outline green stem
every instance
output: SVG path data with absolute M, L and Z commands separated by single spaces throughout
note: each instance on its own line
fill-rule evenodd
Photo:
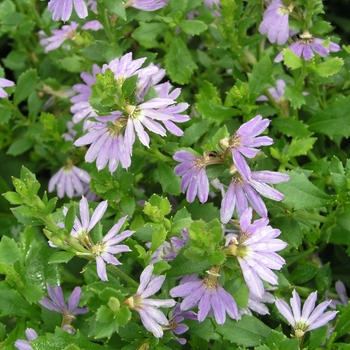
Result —
M 111 273 L 117 277 L 122 279 L 130 285 L 137 288 L 139 287 L 139 284 L 134 280 L 130 277 L 115 266 L 113 265 L 108 265 L 108 268 Z
M 102 16 L 100 16 L 101 21 L 105 30 L 107 36 L 110 42 L 114 44 L 115 42 L 116 44 L 116 39 L 115 32 L 113 32 L 111 25 L 109 16 L 108 11 L 99 4 L 98 5 L 98 12 L 102 14 Z
M 299 218 L 302 219 L 306 219 L 306 220 L 319 222 L 326 223 L 332 223 L 333 221 L 333 219 L 318 214 L 314 214 L 304 211 L 297 211 L 293 213 L 293 217 L 297 219 Z

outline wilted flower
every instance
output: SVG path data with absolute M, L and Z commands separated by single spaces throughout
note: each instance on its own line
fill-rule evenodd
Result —
M 257 115 L 256 117 L 241 125 L 239 129 L 229 139 L 225 138 L 220 141 L 221 145 L 226 147 L 231 150 L 235 166 L 239 173 L 248 179 L 250 175 L 250 169 L 243 156 L 249 158 L 253 158 L 261 151 L 255 147 L 267 146 L 273 144 L 273 140 L 267 136 L 262 136 L 256 137 L 259 135 L 268 127 L 270 120 L 266 119 L 262 119 L 262 115 Z
M 184 298 L 180 305 L 181 310 L 186 311 L 198 306 L 198 321 L 201 322 L 208 316 L 214 315 L 217 323 L 223 325 L 226 320 L 226 312 L 232 319 L 238 319 L 239 317 L 237 306 L 235 301 L 231 294 L 228 293 L 219 283 L 218 278 L 219 276 L 217 267 L 214 266 L 210 271 L 206 271 L 209 275 L 202 280 L 195 275 L 190 278 L 186 279 L 178 286 L 171 289 L 169 294 L 173 297 L 182 297 Z
M 237 237 L 233 234 L 226 235 L 226 248 L 225 252 L 230 255 L 236 256 L 240 265 L 246 283 L 252 295 L 262 299 L 265 291 L 261 278 L 272 285 L 278 285 L 278 276 L 271 271 L 274 270 L 280 270 L 285 263 L 285 260 L 275 252 L 284 249 L 288 244 L 279 239 L 275 239 L 281 234 L 281 231 L 268 226 L 269 221 L 266 217 L 252 222 L 252 208 L 247 208 L 240 217 L 240 231 Z
M 290 300 L 291 308 L 283 299 L 276 299 L 276 306 L 279 311 L 291 325 L 294 329 L 295 337 L 299 338 L 303 337 L 306 332 L 319 328 L 325 325 L 337 315 L 337 311 L 329 311 L 324 313 L 331 301 L 324 301 L 315 308 L 315 304 L 317 299 L 317 292 L 311 293 L 305 302 L 301 313 L 301 302 L 298 294 L 295 290 L 292 292 L 293 296 Z
M 289 37 L 289 15 L 292 11 L 293 5 L 288 6 L 290 7 L 285 6 L 281 0 L 273 0 L 270 4 L 266 10 L 263 15 L 263 20 L 259 27 L 259 32 L 262 34 L 267 34 L 268 38 L 271 43 L 275 43 L 277 41 L 278 44 L 281 45 L 285 44 Z
M 31 328 L 27 328 L 25 332 L 25 334 L 28 340 L 22 340 L 20 339 L 15 342 L 14 346 L 19 350 L 33 350 L 30 344 L 31 340 L 32 341 L 39 337 L 38 336 L 37 332 L 33 329 Z
M 59 169 L 59 171 L 53 175 L 49 182 L 48 187 L 48 191 L 51 192 L 56 188 L 58 197 L 63 198 L 65 194 L 68 198 L 72 198 L 75 196 L 81 196 L 84 192 L 84 188 L 85 184 L 89 184 L 91 179 L 89 173 L 82 169 L 75 166 L 71 164 L 67 164 L 67 165 Z
M 222 200 L 220 212 L 221 222 L 225 224 L 231 219 L 236 207 L 239 217 L 248 207 L 248 201 L 255 211 L 262 217 L 267 217 L 267 209 L 265 204 L 260 195 L 276 201 L 280 201 L 284 199 L 284 195 L 277 190 L 267 185 L 270 184 L 275 184 L 288 181 L 290 179 L 289 175 L 281 173 L 269 171 L 253 171 L 247 179 L 235 173 L 233 178 Z
M 15 85 L 15 83 L 9 80 L 4 78 L 0 78 L 0 98 L 4 98 L 8 96 L 8 95 L 3 88 L 6 87 L 10 87 Z
M 48 11 L 52 13 L 52 19 L 55 21 L 61 20 L 65 22 L 71 17 L 72 12 L 74 3 L 74 8 L 79 18 L 84 18 L 88 16 L 88 12 L 87 7 L 84 0 L 50 0 L 48 4 Z
M 168 308 L 173 306 L 177 303 L 172 299 L 159 299 L 147 298 L 159 291 L 166 277 L 162 276 L 152 275 L 154 265 L 150 265 L 145 268 L 140 277 L 140 284 L 137 290 L 137 293 L 129 298 L 124 302 L 129 308 L 135 310 L 140 314 L 141 320 L 144 326 L 148 331 L 152 332 L 155 337 L 160 338 L 163 336 L 163 331 L 162 326 L 169 327 L 169 322 L 163 313 L 159 308 Z
M 64 41 L 68 39 L 73 40 L 75 36 L 76 30 L 79 25 L 78 23 L 72 21 L 69 25 L 63 25 L 61 29 L 56 29 L 52 30 L 53 36 L 49 37 L 46 37 L 45 33 L 42 31 L 39 32 L 39 35 L 43 38 L 41 39 L 40 40 L 40 44 L 45 47 L 45 52 L 48 52 L 56 49 L 61 46 L 64 42 Z
M 133 7 L 141 10 L 148 11 L 154 11 L 159 9 L 167 5 L 168 1 L 169 0 L 129 0 L 124 6 L 125 8 L 129 7 Z
M 306 60 L 306 61 L 311 60 L 314 56 L 314 52 L 323 57 L 328 56 L 330 52 L 337 52 L 341 50 L 340 46 L 330 41 L 329 44 L 325 45 L 325 40 L 317 38 L 313 38 L 311 34 L 307 30 L 302 34 L 300 35 L 300 39 L 288 47 L 288 49 L 292 50 L 296 55 Z M 274 61 L 279 62 L 283 60 L 283 51 L 276 56 Z

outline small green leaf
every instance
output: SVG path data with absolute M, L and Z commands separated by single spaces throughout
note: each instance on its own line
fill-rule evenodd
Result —
M 303 94 L 301 90 L 295 86 L 287 86 L 285 89 L 284 97 L 290 100 L 292 108 L 300 109 L 303 104 L 305 104 L 305 99 Z
M 6 153 L 13 156 L 17 156 L 24 153 L 33 147 L 34 143 L 34 141 L 28 138 L 23 138 L 18 140 L 17 140 L 12 143 Z
M 126 14 L 124 4 L 121 0 L 105 0 L 102 2 L 102 6 L 104 7 L 113 14 L 117 15 L 117 16 L 123 18 L 121 19 L 126 20 Z
M 248 74 L 249 82 L 249 86 L 251 93 L 259 94 L 272 86 L 272 67 L 270 59 L 268 55 L 263 54 L 259 61 L 253 65 L 252 73 Z
M 21 102 L 25 100 L 35 88 L 38 80 L 37 71 L 34 69 L 30 69 L 25 72 L 21 74 L 17 82 L 16 86 L 16 90 L 14 94 L 14 103 L 16 106 Z
M 337 73 L 344 64 L 344 60 L 342 58 L 336 57 L 315 65 L 315 70 L 320 76 L 324 77 L 328 77 L 333 75 Z
M 72 259 L 75 255 L 75 254 L 68 252 L 64 252 L 60 251 L 62 252 L 56 252 L 50 256 L 48 263 L 50 264 L 65 263 L 66 263 Z
M 0 243 L 0 263 L 4 263 L 8 266 L 13 265 L 14 262 L 21 259 L 21 253 L 19 248 L 17 244 L 14 240 L 7 237 L 8 236 L 3 236 Z
M 76 208 L 74 203 L 73 206 L 72 204 L 68 210 L 67 214 L 65 216 L 65 229 L 69 232 L 71 232 L 72 229 L 74 224 L 76 213 Z
M 277 128 L 277 130 L 288 136 L 293 137 L 300 138 L 309 137 L 312 133 L 312 132 L 308 130 L 308 125 L 304 124 L 302 121 L 293 119 L 291 118 L 274 118 L 271 123 L 273 126 Z
M 150 47 L 158 46 L 158 44 L 156 40 L 158 36 L 163 35 L 167 31 L 168 27 L 166 24 L 162 23 L 148 23 L 140 22 L 140 23 L 139 27 L 134 30 L 132 34 L 132 36 L 135 40 L 144 45 L 147 47 L 152 46 Z
M 216 103 L 212 101 L 205 101 L 197 103 L 196 102 L 196 106 L 198 113 L 205 119 L 209 119 L 207 120 L 213 121 L 219 124 L 235 116 L 241 115 L 242 113 L 241 111 L 235 108 L 223 106 L 223 105 Z
M 191 77 L 192 77 L 194 70 L 198 68 L 193 59 L 186 45 L 183 40 L 179 36 L 175 36 L 171 41 L 168 48 L 165 58 L 164 62 L 167 73 L 170 77 L 173 82 L 180 84 L 185 84 L 189 83 Z
M 293 282 L 298 285 L 303 284 L 309 281 L 315 277 L 319 270 L 319 268 L 315 265 L 311 263 L 305 263 L 307 264 L 302 264 L 297 266 L 293 271 L 290 277 Z
M 203 32 L 207 29 L 207 25 L 203 22 L 198 20 L 182 20 L 181 22 L 180 20 L 179 27 L 186 33 L 192 35 L 198 35 Z
M 303 65 L 303 60 L 291 50 L 289 49 L 284 49 L 283 52 L 283 57 L 285 65 L 289 68 L 293 70 L 299 68 L 301 68 Z
M 312 138 L 294 139 L 293 139 L 286 152 L 286 154 L 289 158 L 296 157 L 302 155 L 306 155 L 309 150 L 313 148 L 313 144 L 317 141 L 317 138 L 311 137 Z
M 177 195 L 181 192 L 180 189 L 181 178 L 175 175 L 174 170 L 174 169 L 165 163 L 161 161 L 158 161 L 158 165 L 159 181 L 162 186 L 163 191 L 170 194 Z
M 3 197 L 13 205 L 19 205 L 23 204 L 23 202 L 22 198 L 18 193 L 10 191 L 3 193 Z
M 327 205 L 330 199 L 329 195 L 325 193 L 308 180 L 303 173 L 297 173 L 296 171 L 287 172 L 291 178 L 288 182 L 275 185 L 275 187 L 285 195 L 284 202 L 292 205 L 295 210 L 301 209 L 305 209 L 318 208 Z

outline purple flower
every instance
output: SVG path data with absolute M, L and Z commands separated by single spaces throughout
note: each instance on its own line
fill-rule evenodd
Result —
M 283 101 L 284 99 L 283 94 L 284 96 L 286 84 L 284 80 L 280 79 L 277 79 L 276 82 L 276 87 L 269 88 L 268 90 L 274 100 L 278 103 Z M 256 101 L 268 101 L 268 99 L 264 94 L 256 99 Z
M 6 87 L 11 87 L 15 85 L 15 83 L 9 80 L 4 78 L 0 78 L 0 98 L 4 98 L 8 96 L 8 95 L 3 88 Z
M 84 18 L 88 16 L 88 12 L 87 7 L 84 0 L 50 0 L 48 4 L 48 11 L 52 13 L 52 19 L 55 21 L 61 20 L 65 22 L 71 17 L 72 12 L 74 3 L 74 8 L 79 18 Z
M 198 321 L 197 316 L 198 315 L 191 311 L 182 311 L 179 303 L 177 303 L 174 309 L 171 310 L 169 314 L 170 325 L 169 328 L 177 335 L 179 335 L 184 333 L 190 328 L 186 325 L 180 323 L 184 321 L 184 319 L 188 319 Z M 175 340 L 177 340 L 180 344 L 184 345 L 187 342 L 185 338 L 177 338 L 176 336 Z
M 202 280 L 198 279 L 196 275 L 184 280 L 185 282 L 176 287 L 172 288 L 169 293 L 173 297 L 182 297 L 184 298 L 180 305 L 181 310 L 185 311 L 193 308 L 198 305 L 198 321 L 201 322 L 208 316 L 214 315 L 217 323 L 223 325 L 226 320 L 226 312 L 232 319 L 238 319 L 239 317 L 237 306 L 233 297 L 219 284 L 217 267 L 213 267 L 210 271 L 207 271 L 208 276 Z
M 252 222 L 252 208 L 247 208 L 240 217 L 240 232 L 236 238 L 233 234 L 226 236 L 227 244 L 227 253 L 236 256 L 241 267 L 243 276 L 252 296 L 263 298 L 265 290 L 261 279 L 273 285 L 278 285 L 278 280 L 277 275 L 270 270 L 280 270 L 285 263 L 285 260 L 275 252 L 284 249 L 288 244 L 279 239 L 275 239 L 280 235 L 281 231 L 268 226 L 268 218 L 263 218 Z
M 231 182 L 222 200 L 220 214 L 221 222 L 225 224 L 229 222 L 236 207 L 239 217 L 248 207 L 248 201 L 255 211 L 262 217 L 267 217 L 267 208 L 260 196 L 261 195 L 273 200 L 280 201 L 284 199 L 284 195 L 282 193 L 271 187 L 267 184 L 275 184 L 288 181 L 290 179 L 289 175 L 270 171 L 254 171 L 256 172 L 251 172 L 249 178 L 246 179 L 236 173 Z
M 95 31 L 102 30 L 104 28 L 102 24 L 97 20 L 87 21 L 82 27 L 82 30 L 91 30 Z
M 126 230 L 118 234 L 119 231 L 123 225 L 127 217 L 125 216 L 118 221 L 108 232 L 99 243 L 90 248 L 96 259 L 97 269 L 98 275 L 102 281 L 108 281 L 106 270 L 106 263 L 114 265 L 121 265 L 118 259 L 112 255 L 130 251 L 132 250 L 126 245 L 118 245 L 121 241 L 129 237 L 133 234 L 134 231 Z
M 203 4 L 207 7 L 213 9 L 215 4 L 220 10 L 220 0 L 204 0 Z M 221 14 L 217 11 L 216 10 L 213 12 L 215 16 L 221 16 Z
M 343 282 L 339 280 L 335 283 L 335 288 L 340 300 L 330 300 L 331 301 L 329 305 L 330 308 L 335 309 L 336 309 L 336 305 L 339 305 L 348 306 L 348 297 L 346 292 L 346 288 Z M 328 292 L 327 290 L 326 296 L 326 300 L 329 300 L 328 297 Z
M 289 37 L 289 15 L 292 11 L 293 5 L 287 7 L 283 4 L 281 0 L 273 0 L 264 13 L 262 22 L 259 27 L 259 31 L 262 35 L 267 34 L 268 38 L 271 43 L 275 43 L 277 41 L 278 44 L 281 45 L 285 44 Z
M 73 291 L 68 300 L 68 307 L 64 299 L 62 289 L 60 286 L 56 286 L 54 290 L 51 285 L 47 284 L 47 290 L 51 300 L 45 297 L 41 300 L 39 302 L 41 305 L 48 309 L 62 314 L 66 319 L 70 318 L 73 320 L 75 315 L 80 314 L 84 314 L 89 311 L 86 307 L 80 308 L 77 307 L 80 301 L 82 290 L 80 287 L 76 287 Z
M 266 291 L 262 297 L 263 298 L 260 298 L 253 294 L 249 294 L 247 307 L 248 308 L 244 309 L 239 308 L 239 311 L 240 315 L 246 314 L 248 315 L 252 315 L 252 314 L 251 310 L 258 313 L 258 314 L 263 315 L 269 314 L 269 310 L 265 303 L 274 303 L 275 299 L 271 293 L 267 292 Z
M 230 139 L 225 138 L 219 142 L 231 150 L 234 164 L 240 174 L 246 178 L 249 178 L 250 174 L 250 169 L 243 156 L 249 158 L 253 158 L 261 151 L 255 147 L 266 146 L 273 144 L 273 140 L 267 136 L 256 137 L 260 134 L 268 127 L 270 120 L 262 118 L 260 114 L 249 121 L 243 124 L 239 128 Z
M 129 0 L 124 6 L 125 8 L 129 7 L 133 7 L 141 10 L 148 11 L 154 11 L 159 9 L 167 5 L 168 1 L 169 0 Z
M 64 41 L 68 39 L 73 40 L 75 36 L 76 30 L 79 25 L 78 23 L 72 21 L 70 25 L 64 25 L 63 24 L 62 29 L 56 29 L 51 31 L 54 35 L 50 37 L 46 37 L 44 33 L 39 31 L 39 35 L 44 37 L 40 40 L 40 44 L 45 47 L 45 52 L 48 52 L 56 49 L 62 45 Z
M 98 13 L 97 8 L 97 2 L 94 0 L 87 0 L 87 5 L 89 9 L 90 7 L 90 10 L 97 14 Z
M 128 168 L 131 164 L 132 146 L 135 140 L 135 136 L 133 132 L 126 137 L 121 133 L 125 129 L 126 119 L 122 117 L 120 112 L 116 112 L 114 116 L 109 116 L 101 118 L 96 117 L 97 122 L 91 122 L 88 133 L 76 140 L 74 145 L 77 146 L 91 145 L 88 150 L 85 156 L 85 161 L 90 163 L 96 160 L 96 166 L 99 171 L 108 165 L 109 170 L 112 174 L 117 168 L 120 161 L 122 168 Z
M 25 334 L 28 340 L 22 340 L 20 339 L 15 342 L 14 346 L 19 350 L 33 350 L 30 344 L 31 340 L 32 341 L 39 337 L 38 336 L 37 332 L 33 329 L 31 328 L 27 328 L 25 332 Z
M 322 57 L 328 56 L 330 52 L 337 52 L 341 50 L 340 46 L 332 42 L 330 42 L 327 47 L 324 44 L 325 40 L 317 38 L 313 38 L 311 34 L 307 31 L 304 31 L 304 33 L 300 35 L 300 39 L 296 42 L 295 42 L 287 48 L 292 50 L 296 55 L 306 60 L 306 61 L 310 60 L 314 57 L 314 53 L 316 53 Z M 283 51 L 276 56 L 274 61 L 278 62 L 282 61 L 283 57 Z
M 127 299 L 124 303 L 131 309 L 135 310 L 140 314 L 141 320 L 144 326 L 148 331 L 152 332 L 155 337 L 160 338 L 163 336 L 163 331 L 162 326 L 169 326 L 169 322 L 163 313 L 159 308 L 168 308 L 173 306 L 177 303 L 172 299 L 164 299 L 166 300 L 159 299 L 147 298 L 159 291 L 166 277 L 162 276 L 152 275 L 154 265 L 150 265 L 145 268 L 140 277 L 140 284 L 135 295 Z
M 70 109 L 73 114 L 73 121 L 75 124 L 88 117 L 93 117 L 97 116 L 89 102 L 89 97 L 90 99 L 92 93 L 91 86 L 96 83 L 96 75 L 102 71 L 98 65 L 94 64 L 92 67 L 92 74 L 85 72 L 83 72 L 79 75 L 85 84 L 75 84 L 72 88 L 77 94 L 69 100 L 74 104 Z
M 48 187 L 48 192 L 53 192 L 56 186 L 58 198 L 63 198 L 65 194 L 70 198 L 77 196 L 81 196 L 84 192 L 84 185 L 90 183 L 90 175 L 86 171 L 75 166 L 70 164 L 60 168 L 58 172 L 53 175 L 49 182 Z
M 292 292 L 293 296 L 290 300 L 291 308 L 283 299 L 276 299 L 276 306 L 279 311 L 291 325 L 294 329 L 295 337 L 299 338 L 303 337 L 306 332 L 319 328 L 325 325 L 336 316 L 337 312 L 333 311 L 324 312 L 330 304 L 330 301 L 324 301 L 315 308 L 315 303 L 317 299 L 317 292 L 311 293 L 305 302 L 301 312 L 301 302 L 298 294 L 295 290 Z
M 205 203 L 207 201 L 209 193 L 209 183 L 208 178 L 206 174 L 205 168 L 207 164 L 207 160 L 206 157 L 200 156 L 196 156 L 189 152 L 184 150 L 182 150 L 175 153 L 173 157 L 175 161 L 182 162 L 175 167 L 174 171 L 177 176 L 183 176 L 181 184 L 181 191 L 184 192 L 187 190 L 186 198 L 189 203 L 193 202 L 197 195 L 201 203 Z

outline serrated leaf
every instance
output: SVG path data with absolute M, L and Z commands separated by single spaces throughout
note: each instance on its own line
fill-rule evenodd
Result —
M 191 77 L 194 71 L 194 70 L 198 68 L 192 58 L 187 46 L 181 38 L 177 36 L 175 36 L 170 43 L 164 61 L 166 70 L 172 81 L 181 84 L 185 84 L 189 83 Z
M 224 106 L 213 101 L 205 101 L 197 103 L 196 102 L 196 107 L 199 114 L 204 118 L 215 122 L 220 124 L 226 120 L 235 116 L 241 115 L 242 113 L 241 111 L 235 108 L 229 107 Z
M 290 175 L 290 179 L 288 182 L 275 185 L 276 188 L 283 193 L 285 197 L 284 202 L 293 206 L 295 210 L 304 209 L 308 209 L 321 207 L 327 205 L 330 199 L 329 195 L 325 193 L 308 180 L 303 173 L 298 173 L 295 171 L 291 171 L 287 173 Z
M 291 50 L 289 49 L 284 49 L 283 52 L 283 58 L 285 65 L 289 68 L 293 70 L 299 68 L 301 68 L 303 65 L 303 60 Z
M 241 320 L 237 321 L 227 318 L 224 325 L 218 325 L 215 330 L 222 335 L 224 339 L 228 340 L 236 344 L 241 345 L 247 347 L 253 347 L 259 345 L 262 341 L 266 341 L 266 340 L 270 333 L 271 329 L 262 322 L 256 318 L 252 316 L 243 315 Z
M 124 4 L 121 0 L 105 0 L 101 3 L 103 7 L 104 7 L 110 12 L 120 17 L 124 20 L 126 20 L 126 14 Z
M 343 65 L 344 64 L 344 60 L 338 57 L 336 57 L 315 65 L 315 70 L 320 76 L 324 77 L 328 77 L 333 75 L 337 73 Z
M 25 72 L 21 74 L 16 84 L 16 90 L 14 94 L 14 103 L 16 106 L 21 102 L 25 100 L 35 88 L 38 80 L 37 71 L 34 69 L 30 69 Z
M 181 22 L 180 20 L 179 27 L 186 33 L 192 35 L 198 35 L 203 32 L 207 29 L 207 25 L 203 22 L 198 20 L 182 20 Z
M 159 181 L 162 186 L 163 191 L 170 194 L 177 195 L 181 192 L 180 189 L 181 178 L 175 175 L 173 168 L 169 166 L 165 163 L 159 160 L 158 165 Z
M 328 135 L 330 137 L 337 135 L 348 137 L 350 136 L 350 124 L 349 120 L 350 112 L 350 96 L 337 100 L 330 105 L 326 109 L 322 110 L 315 115 L 309 119 L 308 123 L 311 130 L 319 133 Z
M 0 243 L 0 263 L 4 263 L 8 266 L 12 265 L 14 262 L 21 259 L 21 253 L 19 248 L 17 244 L 14 240 L 7 237 L 8 236 L 3 236 Z
M 251 93 L 261 94 L 265 90 L 272 86 L 272 67 L 270 59 L 268 55 L 262 55 L 259 61 L 253 65 L 252 73 L 248 73 L 249 82 L 249 86 Z
M 313 148 L 313 144 L 317 141 L 317 138 L 311 137 L 312 138 L 294 139 L 293 139 L 287 150 L 286 155 L 291 158 L 294 157 L 302 155 L 306 155 L 309 150 Z
M 132 35 L 133 38 L 140 43 L 146 46 L 157 46 L 158 44 L 156 41 L 157 37 L 163 34 L 167 31 L 168 27 L 166 24 L 162 23 L 147 23 L 141 22 L 139 27 L 135 29 Z
M 293 119 L 291 118 L 276 118 L 274 119 L 273 119 L 271 124 L 279 131 L 286 135 L 291 137 L 302 138 L 310 136 L 312 132 L 308 130 L 308 125 L 304 124 L 302 121 Z
M 300 109 L 300 108 L 304 103 L 305 105 L 305 99 L 303 94 L 301 90 L 295 86 L 287 86 L 285 89 L 284 97 L 290 100 L 291 104 L 292 107 L 295 108 Z

